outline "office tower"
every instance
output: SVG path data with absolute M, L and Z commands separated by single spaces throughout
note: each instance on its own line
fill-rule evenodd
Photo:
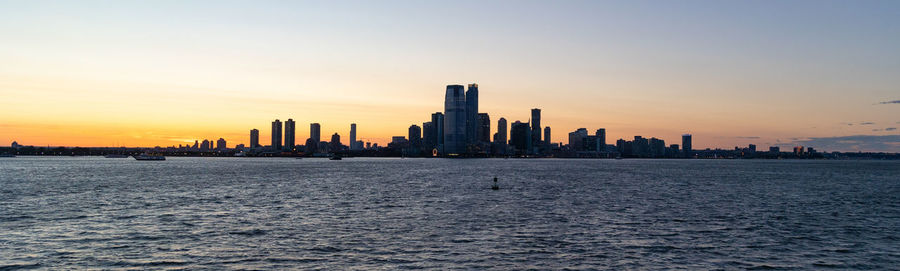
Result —
M 465 104 L 466 126 L 466 131 L 465 131 L 467 144 L 473 144 L 477 142 L 478 116 L 478 85 L 473 83 L 468 85 L 468 89 L 465 94 Z
M 515 150 L 516 154 L 520 155 L 529 154 L 532 149 L 532 141 L 531 130 L 529 124 L 518 121 L 512 123 L 510 129 L 510 143 Z
M 350 150 L 357 150 L 356 133 L 356 125 L 355 123 L 351 123 L 350 128 L 350 137 L 349 146 Z
M 416 149 L 421 149 L 422 147 L 422 128 L 417 125 L 411 125 L 408 130 L 408 135 L 410 147 Z
M 284 130 L 284 149 L 288 151 L 293 151 L 295 147 L 295 123 L 292 119 L 288 119 L 285 123 Z
M 507 121 L 506 119 L 501 117 L 498 121 L 497 128 L 497 135 L 496 139 L 497 143 L 501 144 L 505 146 L 508 142 L 507 125 Z
M 216 149 L 221 150 L 225 150 L 227 147 L 226 139 L 225 141 L 223 138 L 219 138 L 216 143 Z
M 542 130 L 541 125 L 541 109 L 535 108 L 531 110 L 531 126 L 532 142 L 533 146 L 542 146 L 541 133 Z
M 655 138 L 656 137 L 652 137 L 649 141 L 649 147 L 648 156 L 653 157 L 661 157 L 665 156 L 665 144 L 664 140 Z
M 337 152 L 341 150 L 343 145 L 342 145 L 341 141 L 340 136 L 338 133 L 334 133 L 331 138 L 330 147 L 332 152 Z
M 445 101 L 444 124 L 444 152 L 447 154 L 463 154 L 466 149 L 466 98 L 463 85 L 448 85 L 446 90 Z
M 601 128 L 596 131 L 595 135 L 597 136 L 598 140 L 597 145 L 598 143 L 598 151 L 605 151 L 606 149 L 606 132 L 605 128 Z
M 306 153 L 315 153 L 320 151 L 319 144 L 321 141 L 321 128 L 319 123 L 310 123 L 310 133 L 309 137 L 306 142 Z
M 586 128 L 580 128 L 575 131 L 569 133 L 569 141 L 568 143 L 570 148 L 575 151 L 582 151 L 586 150 L 585 143 L 588 136 Z
M 203 151 L 207 151 L 211 148 L 210 147 L 211 144 L 209 140 L 203 140 L 200 146 L 200 150 Z
M 250 147 L 253 148 L 259 147 L 259 130 L 255 129 L 251 129 L 253 130 L 250 130 Z
M 276 151 L 282 149 L 282 123 L 280 120 L 276 119 L 276 120 L 272 122 L 272 126 L 271 131 L 272 129 L 271 138 L 271 145 Z
M 632 144 L 631 153 L 636 156 L 640 157 L 644 157 L 649 156 L 649 140 L 640 136 L 634 136 L 634 141 L 633 139 Z
M 757 148 L 755 144 L 749 144 L 748 148 L 749 150 L 749 152 L 754 153 L 756 152 Z
M 439 147 L 444 144 L 444 114 L 441 112 L 436 112 L 432 114 L 432 118 L 431 120 L 435 128 L 435 147 Z
M 422 126 L 423 148 L 428 151 L 435 149 L 435 134 L 434 136 L 435 131 L 434 122 L 424 122 Z
M 544 141 L 543 143 L 545 147 L 549 149 L 551 144 L 551 130 L 550 126 L 546 126 L 544 129 Z
M 491 142 L 490 137 L 490 119 L 489 114 L 485 113 L 478 113 L 478 125 L 476 134 L 477 142 L 482 143 L 487 143 Z
M 691 157 L 692 155 L 692 135 L 690 134 L 683 134 L 682 137 L 682 142 L 681 146 L 683 150 L 685 158 L 686 157 Z

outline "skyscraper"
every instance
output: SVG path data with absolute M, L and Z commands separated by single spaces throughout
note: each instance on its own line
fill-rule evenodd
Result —
M 259 130 L 255 129 L 251 129 L 253 130 L 250 130 L 250 147 L 252 148 L 256 148 L 260 146 L 259 143 Z
M 334 133 L 331 138 L 330 147 L 332 152 L 337 152 L 341 150 L 342 149 L 342 145 L 341 141 L 340 136 L 338 133 Z
M 349 146 L 350 150 L 356 150 L 358 146 L 356 145 L 358 145 L 356 141 L 356 125 L 355 123 L 351 123 L 350 128 L 350 139 Z
M 434 123 L 429 121 L 430 122 L 424 122 L 422 126 L 423 149 L 429 152 L 435 148 L 435 130 Z
M 531 110 L 531 124 L 532 146 L 538 147 L 542 145 L 541 134 L 542 130 L 541 125 L 541 109 L 535 108 Z
M 225 141 L 223 138 L 219 138 L 216 143 L 216 149 L 221 150 L 225 150 L 227 147 L 226 139 Z
M 463 154 L 466 149 L 466 97 L 464 91 L 464 86 L 460 85 L 448 85 L 446 90 L 445 101 L 444 126 L 444 152 L 448 154 Z
M 477 142 L 482 143 L 480 142 L 487 143 L 491 142 L 490 126 L 490 118 L 488 113 L 478 113 L 478 125 L 476 134 Z
M 288 119 L 285 123 L 284 140 L 284 149 L 288 151 L 293 151 L 295 147 L 295 123 L 292 119 Z
M 691 157 L 692 155 L 692 135 L 690 134 L 683 134 L 682 137 L 682 144 L 681 146 L 683 150 L 685 158 L 686 157 Z
M 505 146 L 508 142 L 507 124 L 507 120 L 506 119 L 501 117 L 498 121 L 497 129 L 497 133 L 498 135 L 496 140 L 501 144 Z
M 282 123 L 280 120 L 276 119 L 276 120 L 272 122 L 272 126 L 271 131 L 272 129 L 271 138 L 271 146 L 276 150 L 281 150 L 282 148 Z
M 466 125 L 466 144 L 473 144 L 477 142 L 478 118 L 478 85 L 473 83 L 468 85 L 468 89 L 465 94 L 465 103 Z
M 435 148 L 438 148 L 439 151 L 441 151 L 441 147 L 444 143 L 444 114 L 440 112 L 436 112 L 432 114 L 432 122 L 435 128 L 434 134 Z
M 422 141 L 421 134 L 422 136 L 422 131 L 420 127 L 416 125 L 411 125 L 408 130 L 408 135 L 410 147 L 414 149 L 421 149 L 422 147 Z
M 317 143 L 321 141 L 321 127 L 319 123 L 311 123 L 310 126 L 310 138 Z
M 521 155 L 530 154 L 532 147 L 532 141 L 531 130 L 529 124 L 518 121 L 512 123 L 510 129 L 510 143 L 513 147 L 517 155 Z
M 569 147 L 576 151 L 584 151 L 586 148 L 585 144 L 585 140 L 588 136 L 587 128 L 580 128 L 575 131 L 569 133 L 568 140 Z
M 549 148 L 551 144 L 551 130 L 550 126 L 546 126 L 544 129 L 544 143 L 545 148 Z
M 598 138 L 598 151 L 605 151 L 606 147 L 606 133 L 605 128 L 601 128 L 596 131 L 596 135 Z

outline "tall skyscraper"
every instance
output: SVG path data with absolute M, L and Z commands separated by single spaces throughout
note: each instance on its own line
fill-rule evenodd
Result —
M 544 129 L 544 143 L 545 148 L 549 148 L 551 144 L 551 130 L 550 126 L 546 126 Z
M 224 150 L 227 148 L 227 144 L 225 139 L 221 138 L 219 138 L 216 143 L 216 149 L 220 150 Z
M 596 131 L 596 135 L 598 138 L 598 151 L 605 151 L 606 147 L 606 133 L 605 128 L 601 128 Z
M 465 106 L 466 114 L 466 144 L 473 144 L 477 142 L 478 116 L 478 85 L 473 83 L 468 85 L 468 89 L 465 94 L 466 95 L 465 99 L 466 107 Z
M 497 133 L 498 135 L 496 140 L 501 144 L 504 146 L 509 143 L 508 142 L 507 123 L 506 119 L 501 117 L 498 121 L 497 128 Z
M 252 129 L 250 132 L 250 147 L 252 148 L 256 148 L 260 146 L 259 143 L 259 130 L 255 129 Z
M 434 123 L 429 121 L 430 122 L 424 122 L 422 126 L 423 149 L 430 153 L 436 146 L 435 141 L 435 130 Z
M 342 145 L 341 141 L 340 136 L 338 133 L 334 133 L 331 138 L 330 147 L 332 152 L 336 152 L 341 150 L 343 145 Z
M 435 146 L 440 152 L 440 148 L 444 143 L 444 119 L 445 117 L 443 113 L 439 112 L 432 113 L 432 122 L 435 128 L 434 136 Z
M 422 131 L 421 127 L 420 127 L 416 125 L 411 125 L 408 130 L 408 135 L 410 147 L 414 149 L 421 149 L 422 147 Z
M 542 130 L 541 123 L 541 109 L 535 108 L 531 110 L 531 122 L 532 146 L 538 147 L 542 145 L 541 134 Z
M 692 155 L 692 135 L 690 134 L 683 134 L 682 137 L 682 147 L 685 157 L 691 157 Z
M 510 127 L 510 145 L 512 145 L 517 155 L 521 155 L 530 154 L 532 147 L 532 140 L 531 131 L 529 123 L 524 123 L 517 121 L 512 123 Z
M 310 126 L 310 138 L 317 143 L 321 141 L 321 127 L 319 123 L 311 123 Z
M 292 119 L 288 119 L 285 123 L 284 132 L 284 149 L 288 151 L 293 151 L 295 147 L 295 123 Z
M 490 118 L 488 113 L 478 113 L 478 124 L 476 134 L 477 142 L 487 143 L 491 142 L 490 126 Z
M 350 150 L 357 150 L 358 146 L 357 142 L 355 141 L 357 140 L 356 135 L 356 125 L 355 123 L 351 123 L 350 128 L 350 139 L 349 146 Z
M 280 120 L 276 119 L 276 120 L 272 122 L 272 126 L 271 131 L 272 129 L 271 138 L 271 146 L 276 150 L 281 150 L 282 148 L 282 123 Z
M 463 154 L 466 149 L 466 126 L 467 128 L 466 109 L 467 105 L 466 100 L 466 96 L 464 92 L 464 86 L 460 85 L 448 85 L 445 97 L 444 130 L 444 152 L 447 154 Z

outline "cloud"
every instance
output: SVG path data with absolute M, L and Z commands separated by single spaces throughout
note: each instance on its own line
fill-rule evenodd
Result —
M 859 123 L 859 125 L 873 125 L 876 123 L 872 122 L 863 122 Z
M 813 137 L 804 139 L 794 140 L 793 144 L 811 147 L 824 151 L 853 151 L 876 152 L 891 152 L 900 153 L 900 135 L 855 135 L 853 136 L 825 137 Z
M 880 102 L 877 104 L 900 104 L 900 100 L 894 100 L 890 101 L 886 101 Z
M 898 129 L 894 127 L 888 127 L 890 128 L 885 128 L 884 131 L 893 131 Z
M 735 138 L 746 139 L 758 139 L 761 137 L 757 136 L 738 136 Z

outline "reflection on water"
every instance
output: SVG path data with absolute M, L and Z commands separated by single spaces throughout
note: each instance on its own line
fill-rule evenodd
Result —
M 603 268 L 690 269 L 797 268 L 886 269 L 900 265 L 900 163 L 886 161 L 540 160 L 492 159 L 471 160 L 411 159 L 314 159 L 242 158 L 173 158 L 160 162 L 143 162 L 130 159 L 17 157 L 0 162 L 0 268 L 95 268 L 108 269 L 153 268 L 367 269 L 431 268 L 438 269 L 520 269 Z M 490 190 L 496 175 L 500 190 Z

